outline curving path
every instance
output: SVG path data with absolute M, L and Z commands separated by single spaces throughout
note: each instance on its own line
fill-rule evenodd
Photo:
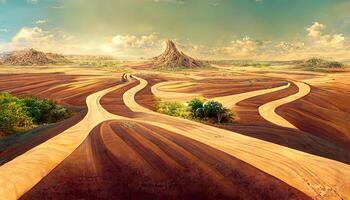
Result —
M 276 113 L 276 109 L 281 106 L 285 104 L 290 103 L 303 97 L 309 94 L 311 90 L 310 86 L 304 83 L 300 82 L 292 81 L 298 88 L 298 93 L 289 96 L 284 98 L 269 102 L 259 107 L 259 114 L 266 120 L 276 125 L 283 127 L 297 129 L 295 126 L 282 117 Z M 235 107 L 237 103 L 250 98 L 282 90 L 289 88 L 291 84 L 288 81 L 287 85 L 277 87 L 273 88 L 265 89 L 243 93 L 220 97 L 215 98 L 211 99 L 217 101 L 221 103 L 226 107 L 231 109 Z M 167 100 L 171 99 L 174 100 L 188 100 L 193 97 L 200 96 L 199 94 L 193 94 L 173 92 L 169 92 L 160 90 L 161 87 L 171 84 L 182 83 L 178 81 L 171 81 L 169 82 L 162 82 L 154 85 L 151 89 L 153 94 L 157 97 Z
M 178 100 L 176 101 L 187 100 L 200 96 L 202 96 L 200 94 L 186 93 L 174 92 L 170 92 L 161 90 L 162 87 L 169 87 L 171 84 L 171 87 L 170 88 L 189 85 L 192 83 L 187 83 L 183 81 L 167 81 L 165 82 L 161 82 L 156 84 L 151 87 L 151 91 L 155 96 L 160 98 L 164 100 L 169 100 L 173 101 Z
M 168 116 L 148 110 L 139 105 L 135 100 L 135 94 L 147 85 L 147 81 L 137 78 L 141 82 L 138 86 L 126 92 L 124 96 L 124 102 L 132 111 L 147 113 L 144 117 L 137 119 L 162 128 L 198 141 L 225 152 L 258 168 L 263 171 L 278 178 L 283 181 L 316 199 L 347 199 L 350 195 L 350 169 L 350 165 L 310 154 L 261 140 L 218 128 L 187 120 Z
M 295 94 L 284 98 L 269 102 L 259 107 L 259 113 L 263 118 L 272 123 L 283 127 L 297 129 L 295 126 L 282 117 L 276 113 L 276 109 L 282 105 L 290 103 L 307 95 L 311 92 L 311 90 L 310 86 L 304 83 L 300 82 L 293 81 L 293 82 L 298 88 L 298 92 Z
M 278 91 L 289 88 L 290 87 L 290 83 L 288 82 L 286 85 L 278 87 L 273 88 L 265 89 L 249 92 L 238 94 L 221 97 L 213 98 L 213 100 L 221 102 L 224 106 L 228 108 L 232 108 L 238 103 L 242 101 L 250 98 L 255 97 L 266 94 Z
M 290 83 L 288 82 L 287 84 L 282 86 L 271 88 L 254 91 L 237 94 L 220 97 L 212 98 L 211 100 L 219 101 L 221 103 L 226 107 L 228 108 L 232 108 L 238 103 L 244 100 L 254 97 L 274 92 L 282 90 L 290 87 Z M 165 91 L 161 90 L 162 87 L 164 87 L 175 84 L 180 84 L 178 85 L 185 84 L 183 81 L 167 81 L 165 82 L 161 82 L 156 84 L 151 87 L 152 94 L 162 99 L 169 100 L 189 100 L 192 98 L 196 97 L 201 96 L 200 94 L 186 93 L 175 92 Z M 171 88 L 173 87 L 172 85 Z
M 138 85 L 125 92 L 123 96 L 124 103 L 134 112 L 140 113 L 136 118 L 131 119 L 111 114 L 102 108 L 99 102 L 102 96 L 122 86 L 117 86 L 101 91 L 89 96 L 86 101 L 89 109 L 88 113 L 84 119 L 79 123 L 61 134 L 42 144 L 0 167 L 0 185 L 5 187 L 0 187 L 0 197 L 4 199 L 17 199 L 36 184 L 69 155 L 82 143 L 92 129 L 102 122 L 110 119 L 128 120 L 148 126 L 149 125 L 166 130 L 187 138 L 192 139 L 224 152 L 245 162 L 277 178 L 315 199 L 347 199 L 350 195 L 350 166 L 346 164 L 292 149 L 272 143 L 242 135 L 236 133 L 192 121 L 159 114 L 141 106 L 135 101 L 135 94 L 148 85 L 147 81 L 136 77 L 135 78 L 140 81 Z
M 102 122 L 111 119 L 118 119 L 123 118 L 111 114 L 104 110 L 99 103 L 100 99 L 106 94 L 124 86 L 125 84 L 112 87 L 93 94 L 87 97 L 86 101 L 88 109 L 88 112 L 84 119 L 77 124 L 51 139 L 35 147 L 5 164 L 0 167 L 0 200 L 6 200 L 17 199 L 39 182 L 44 177 L 75 150 L 85 139 L 92 129 Z

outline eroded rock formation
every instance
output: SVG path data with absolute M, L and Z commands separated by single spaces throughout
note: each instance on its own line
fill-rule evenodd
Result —
M 202 67 L 208 64 L 203 61 L 201 61 L 193 58 L 178 50 L 174 42 L 170 40 L 168 40 L 166 50 L 160 55 L 152 59 L 153 65 L 154 67 L 159 68 L 193 68 Z

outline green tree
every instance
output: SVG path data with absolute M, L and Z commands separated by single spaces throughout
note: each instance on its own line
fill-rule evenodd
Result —
M 29 97 L 22 99 L 20 99 L 8 93 L 0 93 L 0 132 L 7 134 L 9 134 L 25 130 L 35 125 L 47 123 L 52 123 L 63 120 L 71 116 L 71 112 L 65 108 L 57 104 L 51 100 L 41 100 L 37 98 L 33 98 Z
M 197 116 L 197 111 L 199 108 L 203 108 L 204 101 L 198 98 L 195 98 L 188 102 L 188 106 L 190 111 L 195 118 L 198 117 L 200 116 Z M 200 110 L 199 112 L 201 112 Z
M 200 108 L 198 108 L 195 112 L 195 117 L 201 119 L 205 117 L 205 115 L 204 108 L 202 107 Z
M 207 101 L 209 102 L 205 103 L 203 107 L 205 115 L 210 118 L 214 118 L 216 119 L 218 123 L 221 123 L 225 118 L 225 121 L 230 121 L 233 116 L 233 113 L 228 109 L 223 106 L 220 102 L 214 101 Z
M 33 124 L 31 118 L 27 116 L 23 109 L 22 105 L 15 101 L 11 101 L 13 102 L 4 103 L 0 104 L 0 130 L 5 133 L 8 134 L 14 133 L 21 129 L 28 127 L 29 127 Z
M 41 109 L 41 100 L 40 100 L 36 98 L 23 98 L 22 101 L 25 107 L 25 110 L 28 116 L 32 118 L 34 123 L 40 124 L 42 120 L 41 118 L 42 114 Z

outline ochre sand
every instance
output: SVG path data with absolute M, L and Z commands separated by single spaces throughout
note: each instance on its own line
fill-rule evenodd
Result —
M 156 116 L 162 116 L 163 119 L 168 118 L 167 122 L 150 122 L 153 124 L 171 131 L 191 138 L 223 151 L 260 169 L 265 172 L 274 176 L 294 187 L 304 192 L 314 198 L 323 198 L 336 199 L 345 198 L 350 195 L 349 187 L 350 181 L 348 178 L 350 174 L 350 166 L 346 164 L 316 156 L 278 145 L 257 139 L 244 136 L 228 131 L 186 120 L 158 114 L 146 109 L 135 102 L 134 97 L 135 93 L 144 88 L 148 83 L 140 78 L 140 85 L 124 93 L 124 103 L 135 112 L 153 113 L 155 118 L 162 119 Z
M 270 102 L 263 105 L 259 107 L 259 113 L 263 118 L 272 123 L 280 126 L 290 128 L 295 128 L 296 130 L 296 127 L 285 119 L 276 113 L 276 109 L 281 106 L 285 104 L 287 104 L 303 97 L 309 94 L 311 90 L 310 86 L 304 83 L 300 82 L 293 81 L 294 84 L 297 85 L 298 89 L 298 93 L 292 95 L 287 97 Z
M 116 118 L 116 117 L 108 113 L 100 106 L 99 102 L 100 98 L 109 92 L 122 86 L 119 85 L 90 95 L 86 100 L 88 108 L 88 112 L 82 121 L 58 135 L 47 141 L 35 147 L 0 167 L 0 185 L 3 185 L 0 189 L 0 198 L 6 200 L 17 199 L 34 186 L 54 168 L 72 153 L 84 140 L 92 129 L 100 123 L 107 120 Z
M 244 136 L 205 125 L 180 119 L 174 118 L 153 113 L 150 110 L 138 105 L 134 100 L 135 93 L 146 86 L 147 82 L 140 80 L 140 84 L 124 94 L 124 102 L 132 110 L 136 112 L 143 112 L 148 114 L 133 120 L 143 123 L 148 123 L 202 142 L 208 145 L 226 152 L 284 181 L 290 185 L 298 189 L 315 198 L 337 198 L 340 196 L 345 197 L 349 195 L 348 187 L 348 183 L 345 178 L 349 175 L 349 169 L 348 165 L 291 149 L 267 142 Z M 154 118 L 160 119 L 156 123 Z M 185 127 L 191 127 L 190 131 Z

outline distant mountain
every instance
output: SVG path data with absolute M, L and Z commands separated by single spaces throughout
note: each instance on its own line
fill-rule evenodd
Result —
M 65 58 L 63 55 L 51 53 L 46 53 L 32 49 L 26 49 L 28 50 L 15 51 L 8 53 L 2 55 L 1 61 L 3 64 L 12 65 L 42 65 L 53 64 L 65 60 Z
M 169 69 L 174 68 L 195 68 L 202 67 L 208 65 L 206 62 L 198 60 L 187 55 L 181 51 L 178 50 L 174 42 L 168 39 L 167 43 L 167 47 L 165 51 L 160 55 L 152 59 L 152 65 L 156 68 L 165 68 Z

